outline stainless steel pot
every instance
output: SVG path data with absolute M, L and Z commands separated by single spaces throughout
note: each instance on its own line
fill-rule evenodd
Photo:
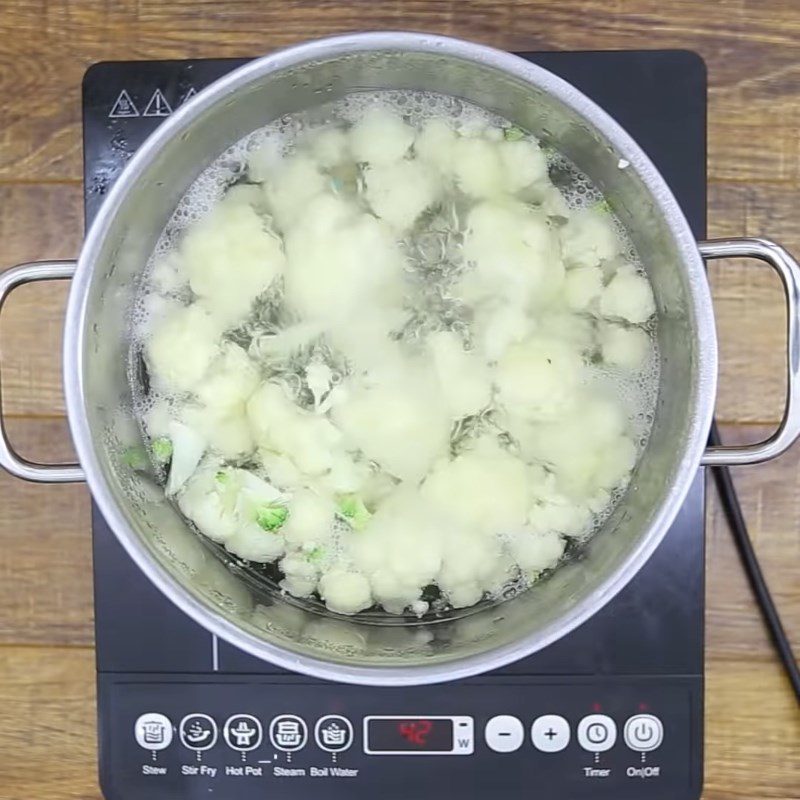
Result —
M 800 368 L 797 307 L 800 267 L 780 246 L 758 239 L 697 243 L 664 180 L 633 140 L 603 111 L 565 81 L 512 55 L 462 41 L 409 33 L 377 33 L 338 37 L 289 48 L 246 65 L 214 83 L 162 125 L 137 152 L 109 194 L 87 236 L 78 264 L 52 262 L 17 266 L 0 276 L 0 306 L 12 288 L 29 281 L 73 278 L 64 338 L 64 376 L 68 415 L 81 466 L 35 465 L 14 453 L 3 430 L 0 440 L 0 464 L 18 477 L 41 482 L 88 481 L 93 496 L 122 545 L 147 576 L 190 617 L 239 648 L 284 667 L 323 678 L 363 684 L 394 685 L 429 683 L 464 677 L 497 668 L 540 649 L 571 631 L 604 606 L 641 568 L 669 528 L 700 464 L 752 464 L 781 454 L 800 433 L 797 373 Z M 659 343 L 663 357 L 660 391 L 652 434 L 628 492 L 583 557 L 516 598 L 436 622 L 392 621 L 382 617 L 337 618 L 259 587 L 240 569 L 226 567 L 184 524 L 158 489 L 120 460 L 121 449 L 138 435 L 128 412 L 126 315 L 140 272 L 175 205 L 199 172 L 230 144 L 271 119 L 367 87 L 426 89 L 464 97 L 531 130 L 566 154 L 598 184 L 629 231 L 649 273 L 657 299 Z M 788 315 L 788 394 L 784 419 L 777 433 L 765 442 L 747 447 L 706 448 L 716 389 L 717 351 L 713 314 L 702 258 L 745 257 L 762 260 L 778 271 L 786 291 Z

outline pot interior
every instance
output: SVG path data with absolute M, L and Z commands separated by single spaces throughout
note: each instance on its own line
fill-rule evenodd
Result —
M 144 147 L 100 214 L 81 259 L 85 290 L 80 343 L 83 408 L 70 408 L 70 414 L 86 414 L 91 441 L 90 485 L 119 538 L 158 585 L 197 619 L 252 653 L 299 670 L 342 680 L 409 683 L 444 679 L 489 669 L 538 649 L 586 619 L 625 585 L 661 538 L 679 505 L 698 462 L 704 431 L 704 396 L 714 339 L 698 309 L 708 302 L 701 264 L 687 227 L 660 178 L 635 147 L 613 128 L 601 133 L 602 116 L 575 89 L 521 60 L 463 43 L 389 34 L 336 40 L 326 46 L 298 48 L 252 64 L 226 78 L 167 123 L 157 135 L 159 146 Z M 366 613 L 349 619 L 289 598 L 257 581 L 189 529 L 153 483 L 126 465 L 120 455 L 140 435 L 132 417 L 127 369 L 129 342 L 125 322 L 141 273 L 160 234 L 182 195 L 202 170 L 234 141 L 281 115 L 310 107 L 358 89 L 424 89 L 455 95 L 490 110 L 527 129 L 566 155 L 595 182 L 627 229 L 651 279 L 658 307 L 658 339 L 662 358 L 659 396 L 651 436 L 625 497 L 587 547 L 549 577 L 509 601 L 485 604 L 433 620 L 400 619 Z

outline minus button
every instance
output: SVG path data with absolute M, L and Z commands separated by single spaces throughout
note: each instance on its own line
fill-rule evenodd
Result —
M 522 745 L 525 737 L 524 728 L 521 721 L 516 717 L 509 715 L 498 715 L 490 719 L 486 724 L 484 731 L 484 736 L 487 747 L 497 753 L 510 753 L 519 749 Z

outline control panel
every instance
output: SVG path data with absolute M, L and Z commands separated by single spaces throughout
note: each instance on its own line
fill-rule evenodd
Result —
M 453 795 L 484 800 L 488 792 L 511 792 L 527 785 L 548 787 L 547 798 L 679 799 L 700 797 L 702 713 L 698 678 L 619 678 L 592 683 L 585 680 L 493 678 L 491 683 L 471 682 L 412 688 L 375 688 L 225 676 L 216 681 L 151 682 L 101 675 L 102 740 L 101 781 L 108 800 L 147 797 L 151 800 L 207 797 L 210 793 L 231 800 L 272 797 L 290 800 L 314 796 L 322 798 L 436 798 Z

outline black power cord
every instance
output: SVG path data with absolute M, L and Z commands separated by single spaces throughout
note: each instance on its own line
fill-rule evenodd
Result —
M 712 471 L 725 515 L 730 527 L 739 555 L 752 590 L 756 599 L 765 624 L 788 677 L 798 702 L 800 705 L 800 669 L 796 660 L 776 607 L 762 572 L 749 535 L 746 523 L 729 468 L 723 466 L 713 467 Z M 718 446 L 722 443 L 716 421 L 713 422 L 709 438 L 710 444 Z

